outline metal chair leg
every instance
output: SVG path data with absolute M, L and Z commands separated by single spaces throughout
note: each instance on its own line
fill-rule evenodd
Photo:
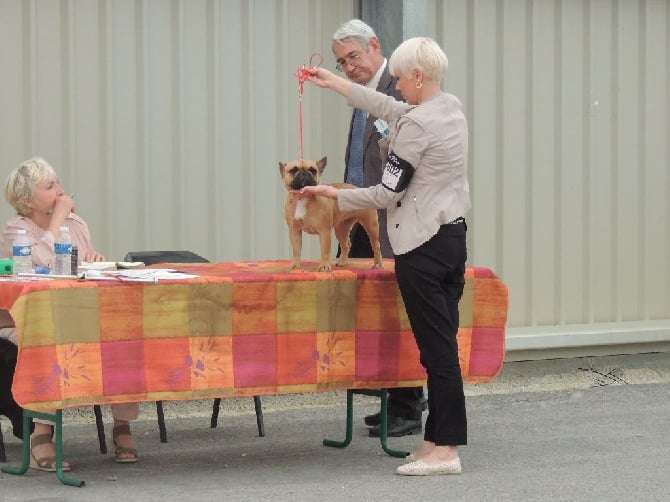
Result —
M 167 443 L 167 437 L 165 423 L 163 405 L 162 401 L 156 401 L 157 416 L 159 429 L 159 434 L 161 443 Z
M 260 396 L 253 396 L 255 408 L 259 436 L 260 437 L 265 437 L 264 425 L 264 421 L 263 417 L 261 400 Z
M 210 428 L 216 428 L 218 423 L 218 419 L 219 413 L 220 408 L 221 398 L 215 398 L 214 400 L 211 419 L 210 422 Z
M 259 437 L 265 437 L 264 420 L 262 410 L 262 404 L 260 396 L 253 396 L 258 430 Z M 218 419 L 220 408 L 221 398 L 215 398 L 213 403 L 212 414 L 210 422 L 210 428 L 216 428 L 218 423 Z
M 105 436 L 104 423 L 102 418 L 102 414 L 100 405 L 94 405 L 94 411 L 99 442 L 99 446 L 101 454 L 106 454 L 107 452 L 106 440 Z

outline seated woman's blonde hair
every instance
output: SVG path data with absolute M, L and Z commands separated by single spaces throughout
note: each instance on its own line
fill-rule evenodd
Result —
M 53 167 L 45 160 L 39 157 L 35 157 L 23 162 L 10 173 L 6 181 L 5 188 L 5 197 L 7 201 L 16 211 L 20 216 L 28 216 L 30 212 L 28 205 L 34 194 L 36 186 L 40 183 L 57 178 Z
M 414 37 L 406 40 L 400 44 L 392 54 L 389 60 L 389 70 L 392 75 L 397 77 L 400 76 L 410 77 L 413 71 L 419 69 L 423 72 L 423 77 L 425 82 L 440 82 L 447 71 L 448 65 L 448 60 L 446 55 L 439 45 L 433 39 L 426 37 Z

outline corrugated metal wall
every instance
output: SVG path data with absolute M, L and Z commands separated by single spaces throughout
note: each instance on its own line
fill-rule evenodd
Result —
M 661 0 L 581 1 L 432 1 L 431 30 L 447 51 L 451 69 L 445 86 L 464 99 L 471 125 L 471 175 L 473 195 L 471 238 L 472 264 L 489 266 L 501 275 L 510 288 L 512 326 L 546 326 L 670 319 L 670 137 L 670 3 Z
M 289 246 L 282 214 L 285 193 L 276 163 L 300 156 L 297 80 L 292 74 L 318 50 L 333 68 L 329 37 L 340 23 L 354 15 L 356 2 L 340 0 L 239 0 L 1 0 L 0 11 L 0 164 L 6 173 L 23 159 L 38 153 L 53 162 L 92 228 L 96 245 L 112 259 L 122 258 L 129 249 L 189 249 L 217 261 L 288 258 Z M 668 129 L 670 118 L 670 5 L 664 0 L 509 0 L 503 1 L 430 0 L 427 33 L 443 44 L 451 63 L 445 87 L 464 100 L 471 126 L 471 183 L 474 206 L 469 218 L 470 264 L 491 267 L 510 287 L 510 327 L 603 326 L 632 322 L 667 327 L 670 316 L 670 151 Z M 307 85 L 303 98 L 305 157 L 329 156 L 326 181 L 340 181 L 349 111 L 340 98 Z M 307 256 L 317 256 L 316 238 L 307 238 Z M 3 203 L 0 217 L 7 218 L 11 211 Z
M 1 0 L 0 7 L 0 162 L 6 174 L 24 158 L 37 154 L 49 159 L 59 172 L 65 187 L 76 196 L 80 213 L 87 219 L 98 248 L 110 258 L 122 259 L 129 250 L 164 249 L 189 249 L 217 261 L 282 258 L 290 255 L 283 214 L 285 188 L 279 177 L 278 162 L 300 157 L 298 82 L 294 75 L 300 65 L 307 64 L 313 51 L 322 52 L 333 66 L 329 38 L 341 21 L 354 15 L 351 1 L 97 0 Z M 303 96 L 305 157 L 330 158 L 329 181 L 341 181 L 348 111 L 334 95 L 307 88 Z M 317 243 L 308 238 L 306 253 L 316 255 Z M 3 203 L 2 217 L 10 216 L 10 209 Z

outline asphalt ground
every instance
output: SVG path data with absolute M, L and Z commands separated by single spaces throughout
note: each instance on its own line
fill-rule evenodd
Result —
M 506 363 L 496 381 L 466 387 L 470 444 L 459 449 L 464 471 L 461 476 L 405 477 L 394 475 L 400 460 L 384 454 L 377 439 L 369 438 L 362 417 L 378 410 L 378 400 L 369 396 L 355 396 L 353 442 L 344 449 L 324 447 L 321 440 L 345 438 L 345 392 L 263 397 L 266 437 L 258 437 L 252 398 L 223 400 L 218 428 L 209 428 L 212 401 L 175 402 L 165 403 L 168 443 L 159 443 L 155 405 L 143 402 L 140 420 L 133 423 L 133 432 L 141 457 L 137 464 L 119 465 L 112 462 L 112 454 L 100 455 L 92 409 L 77 409 L 64 411 L 65 457 L 75 466 L 68 475 L 86 481 L 82 488 L 61 485 L 54 474 L 29 470 L 22 476 L 0 473 L 0 501 L 154 501 L 158 500 L 309 501 L 402 501 L 425 500 L 510 501 L 667 501 L 670 491 L 670 353 Z M 1 418 L 9 466 L 20 463 L 22 443 L 11 435 L 11 423 Z M 389 439 L 390 448 L 412 451 L 421 442 L 421 435 Z M 105 408 L 107 435 L 111 434 L 110 416 Z

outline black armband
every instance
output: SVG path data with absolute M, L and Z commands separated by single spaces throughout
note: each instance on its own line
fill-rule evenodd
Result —
M 413 166 L 410 163 L 396 155 L 394 152 L 390 152 L 382 175 L 382 185 L 386 188 L 394 192 L 399 193 L 405 190 L 409 184 L 415 170 Z

